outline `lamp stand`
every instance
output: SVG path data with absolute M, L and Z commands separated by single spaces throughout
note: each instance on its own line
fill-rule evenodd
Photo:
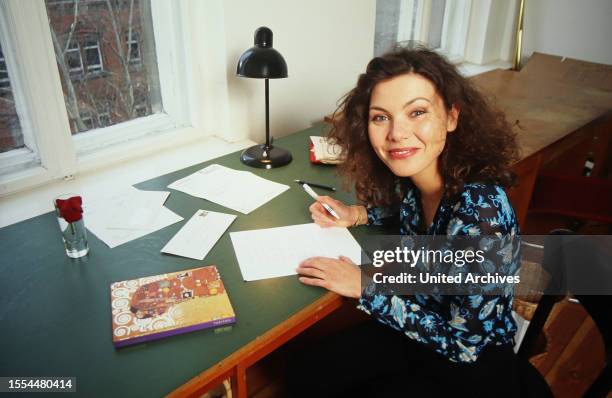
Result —
M 269 169 L 284 166 L 292 161 L 292 155 L 288 150 L 271 145 L 269 126 L 269 79 L 265 78 L 265 110 L 266 132 L 266 144 L 253 146 L 244 150 L 241 156 L 241 162 L 251 167 L 264 168 Z

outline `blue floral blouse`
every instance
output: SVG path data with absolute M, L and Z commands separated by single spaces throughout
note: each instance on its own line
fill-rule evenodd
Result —
M 371 282 L 362 293 L 358 307 L 384 324 L 404 332 L 408 337 L 426 345 L 454 362 L 473 363 L 487 345 L 512 344 L 516 325 L 511 313 L 513 296 L 512 288 L 501 295 L 472 295 L 450 296 L 417 294 L 409 296 L 383 295 L 376 283 Z M 428 235 L 461 235 L 470 236 L 489 235 L 506 236 L 519 238 L 519 227 L 513 210 L 502 187 L 493 184 L 471 183 L 465 185 L 463 191 L 453 199 L 443 198 L 431 225 L 424 231 Z M 407 192 L 399 207 L 394 209 L 377 207 L 368 209 L 368 225 L 382 225 L 397 221 L 399 216 L 401 235 L 416 235 L 422 218 L 421 200 L 417 188 L 411 187 Z M 511 274 L 517 272 L 520 261 L 520 249 L 510 253 Z M 489 255 L 496 256 L 508 256 L 508 251 L 496 250 Z

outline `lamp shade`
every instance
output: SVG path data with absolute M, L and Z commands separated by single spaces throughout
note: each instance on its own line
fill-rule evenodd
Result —
M 269 79 L 284 78 L 288 77 L 287 66 L 286 62 L 281 54 L 273 48 L 273 33 L 268 27 L 260 27 L 255 31 L 254 40 L 254 46 L 243 53 L 238 62 L 236 74 L 241 77 L 254 78 L 262 78 Z

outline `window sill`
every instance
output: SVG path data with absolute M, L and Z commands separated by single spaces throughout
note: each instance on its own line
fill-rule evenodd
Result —
M 77 175 L 74 179 L 57 181 L 32 189 L 16 193 L 3 198 L 0 202 L 0 227 L 4 227 L 48 212 L 52 211 L 52 199 L 60 194 L 72 192 L 87 196 L 92 196 L 102 192 L 107 192 L 123 186 L 128 186 L 199 163 L 254 145 L 252 141 L 244 140 L 233 143 L 228 143 L 217 137 L 209 137 L 195 143 L 192 141 L 168 150 L 161 151 L 142 157 L 103 168 L 99 168 Z
M 202 132 L 192 127 L 177 127 L 167 114 L 156 114 L 146 117 L 128 121 L 102 129 L 95 129 L 86 133 L 75 134 L 70 140 L 70 144 L 74 144 L 77 154 L 76 165 L 64 166 L 63 170 L 53 168 L 51 161 L 47 167 L 42 166 L 25 168 L 32 161 L 29 157 L 22 155 L 17 159 L 11 159 L 15 172 L 5 172 L 4 168 L 0 176 L 0 198 L 39 186 L 66 176 L 79 175 L 110 167 L 116 164 L 145 156 L 160 151 L 170 151 L 193 142 L 197 142 L 203 138 Z M 63 152 L 61 147 L 54 148 L 58 158 L 62 158 L 68 164 L 71 160 L 70 156 Z M 10 163 L 0 153 L 0 160 L 12 167 Z
M 513 65 L 509 62 L 499 60 L 501 61 L 496 61 L 485 64 L 480 65 L 467 62 L 460 63 L 457 66 L 462 75 L 466 77 L 469 77 L 497 69 L 510 69 Z

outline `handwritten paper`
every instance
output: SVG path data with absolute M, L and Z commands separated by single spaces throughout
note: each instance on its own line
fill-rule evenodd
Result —
M 341 255 L 348 257 L 356 264 L 361 264 L 361 247 L 346 228 L 322 228 L 315 223 L 239 232 L 231 232 L 230 236 L 244 281 L 250 281 L 296 274 L 295 270 L 300 262 L 310 257 L 320 256 L 337 258 Z

